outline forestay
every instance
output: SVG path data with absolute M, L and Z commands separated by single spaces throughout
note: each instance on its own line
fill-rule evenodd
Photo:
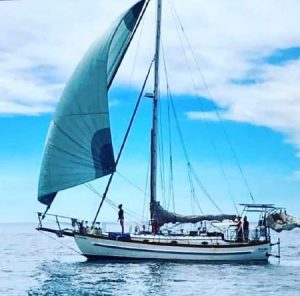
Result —
M 144 5 L 146 0 L 142 0 L 136 4 L 119 18 L 105 36 L 95 42 L 85 55 L 75 70 L 65 88 L 49 128 L 40 174 L 38 194 L 38 200 L 44 204 L 50 206 L 59 191 L 102 177 L 115 171 L 115 163 L 110 128 L 108 106 L 108 97 L 107 93 L 131 40 Z

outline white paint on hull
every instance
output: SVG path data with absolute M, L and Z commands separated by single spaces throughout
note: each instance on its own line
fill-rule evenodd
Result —
M 267 261 L 271 250 L 270 243 L 266 243 L 257 245 L 242 245 L 226 247 L 226 244 L 222 247 L 204 246 L 184 246 L 151 244 L 147 244 L 138 242 L 127 242 L 87 236 L 75 235 L 75 240 L 79 248 L 84 256 L 94 258 L 100 258 L 110 257 L 118 259 L 135 259 L 181 261 L 219 261 L 230 262 L 241 261 L 245 262 L 258 261 Z

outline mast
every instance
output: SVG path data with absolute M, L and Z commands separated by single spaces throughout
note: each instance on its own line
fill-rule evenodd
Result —
M 150 208 L 151 220 L 153 220 L 154 216 L 156 198 L 157 188 L 157 150 L 158 116 L 158 110 L 159 88 L 159 73 L 160 51 L 161 29 L 162 0 L 157 0 L 157 11 L 156 34 L 155 60 L 154 86 L 153 109 L 153 113 L 151 135 L 151 156 L 150 193 Z

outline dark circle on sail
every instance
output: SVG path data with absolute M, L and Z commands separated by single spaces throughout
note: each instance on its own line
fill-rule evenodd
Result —
M 126 26 L 129 31 L 131 31 L 133 30 L 136 23 L 136 21 L 139 16 L 142 9 L 144 5 L 145 1 L 144 0 L 137 3 L 137 4 L 133 6 L 131 10 L 132 14 L 133 15 L 128 14 L 125 16 L 124 21 Z
M 95 179 L 105 175 L 112 173 L 115 169 L 115 164 L 112 144 L 111 137 L 110 128 L 106 128 L 97 131 L 94 135 L 92 140 L 91 147 L 92 154 L 94 163 L 95 173 Z

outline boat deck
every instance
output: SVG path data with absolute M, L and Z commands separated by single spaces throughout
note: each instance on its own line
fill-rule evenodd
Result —
M 59 230 L 50 228 L 40 227 L 36 230 L 50 232 L 55 234 L 60 237 L 66 236 L 70 237 L 74 237 L 75 235 L 84 236 L 92 238 L 104 239 L 108 240 L 117 241 L 125 241 L 135 243 L 166 245 L 191 246 L 209 246 L 213 247 L 228 246 L 241 246 L 258 245 L 267 243 L 269 241 L 263 240 L 258 240 L 244 241 L 240 242 L 229 240 L 224 239 L 220 236 L 214 236 L 203 234 L 195 236 L 185 235 L 174 235 L 152 234 L 131 234 L 127 233 L 123 234 L 116 232 L 101 233 L 87 232 L 82 233 L 75 231 L 71 229 L 63 229 Z

